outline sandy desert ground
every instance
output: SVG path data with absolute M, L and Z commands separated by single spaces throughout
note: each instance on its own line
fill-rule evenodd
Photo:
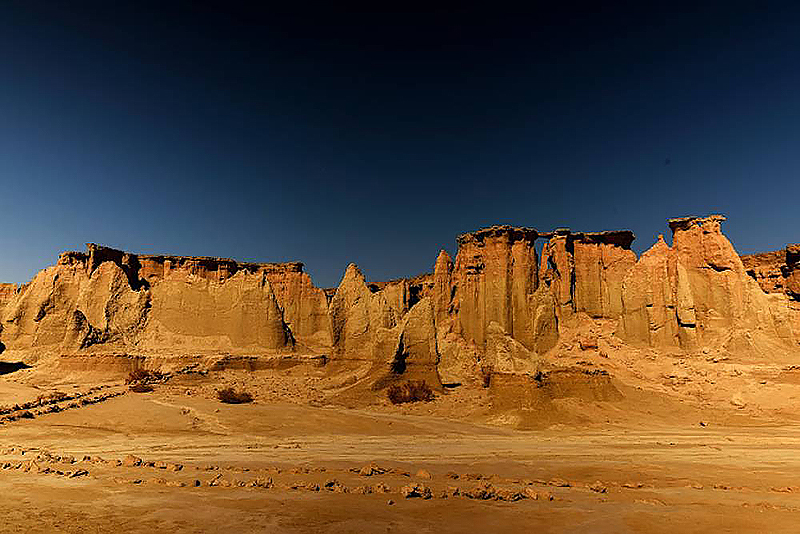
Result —
M 91 244 L 85 252 L 66 252 L 24 286 L 3 285 L 0 378 L 0 492 L 4 532 L 595 532 L 797 532 L 800 507 L 800 417 L 800 245 L 741 258 L 721 231 L 722 215 L 671 219 L 672 246 L 662 238 L 638 258 L 631 249 L 632 231 L 576 232 L 495 226 L 459 236 L 456 261 L 441 251 L 431 274 L 373 284 L 351 263 L 337 288 L 318 289 L 298 262 L 253 264 L 223 258 L 139 255 Z M 420 394 L 407 404 L 392 404 L 393 392 L 423 381 L 435 399 Z M 253 394 L 251 404 L 222 404 L 217 393 L 228 388 Z M 153 390 L 138 393 L 126 384 L 138 372 Z M 540 263 L 535 241 L 546 236 Z
M 444 394 L 432 402 L 400 407 L 386 403 L 359 409 L 325 405 L 304 394 L 313 371 L 297 369 L 221 373 L 171 378 L 150 393 L 131 393 L 122 381 L 86 383 L 36 379 L 35 370 L 22 370 L 0 376 L 0 405 L 12 398 L 34 400 L 58 390 L 70 398 L 29 409 L 38 416 L 5 421 L 0 430 L 0 492 L 4 532 L 594 532 L 796 532 L 800 513 L 800 428 L 784 421 L 650 398 L 638 412 L 636 395 L 614 402 L 574 402 L 570 409 L 583 411 L 598 423 L 546 423 L 532 430 L 515 430 L 493 419 L 485 389 L 466 385 Z M 222 405 L 212 393 L 223 384 L 244 384 L 257 394 L 253 404 Z M 468 413 L 458 407 L 467 404 L 486 408 Z M 614 419 L 599 421 L 600 413 Z

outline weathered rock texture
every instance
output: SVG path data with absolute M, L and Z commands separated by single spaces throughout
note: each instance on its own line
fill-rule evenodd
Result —
M 550 234 L 542 234 L 551 238 L 543 248 L 541 272 L 541 281 L 549 287 L 556 301 L 559 318 L 563 319 L 576 312 L 584 312 L 596 318 L 611 318 L 619 316 L 622 311 L 622 284 L 625 274 L 636 262 L 636 255 L 629 249 L 635 237 L 631 231 L 616 231 L 589 233 L 573 233 L 566 229 L 559 229 Z
M 0 310 L 11 300 L 19 289 L 19 287 L 17 284 L 9 283 L 0 283 Z
M 435 388 L 441 388 L 441 383 L 437 368 L 440 358 L 438 350 L 433 307 L 429 296 L 410 304 L 408 282 L 368 286 L 362 272 L 352 263 L 347 269 L 344 276 L 331 301 L 329 311 L 332 336 L 332 349 L 331 360 L 335 366 L 363 366 L 364 372 L 354 386 L 357 391 L 366 387 L 372 390 L 382 390 L 398 380 L 413 379 L 422 379 Z
M 61 255 L 57 264 L 42 271 L 26 286 L 15 293 L 2 310 L 2 340 L 9 350 L 35 350 L 39 353 L 83 350 L 156 352 L 217 351 L 268 353 L 292 350 L 298 340 L 328 346 L 330 337 L 327 313 L 327 298 L 322 290 L 314 287 L 299 263 L 241 263 L 221 258 L 138 255 L 90 244 L 85 253 L 67 252 Z
M 788 245 L 785 249 L 777 251 L 757 254 L 744 255 L 741 257 L 747 273 L 758 282 L 761 288 L 767 293 L 784 293 L 792 300 L 800 302 L 800 244 Z
M 656 347 L 678 347 L 691 350 L 701 347 L 741 347 L 744 338 L 751 339 L 752 332 L 791 344 L 796 342 L 787 304 L 769 299 L 745 270 L 742 260 L 720 230 L 722 216 L 692 217 L 669 220 L 673 234 L 673 244 L 669 248 L 661 238 L 636 264 L 626 275 L 623 290 L 623 310 L 620 333 L 624 340 L 633 344 L 643 343 Z
M 377 391 L 397 380 L 420 377 L 434 386 L 473 379 L 485 372 L 537 376 L 542 367 L 558 360 L 576 340 L 581 352 L 605 354 L 610 346 L 647 347 L 689 353 L 705 349 L 766 357 L 773 351 L 797 350 L 800 337 L 800 245 L 789 246 L 784 251 L 740 257 L 721 231 L 722 216 L 671 219 L 672 246 L 661 238 L 637 260 L 630 247 L 635 235 L 629 231 L 578 232 L 562 229 L 544 233 L 528 228 L 497 226 L 458 236 L 455 259 L 442 250 L 431 273 L 383 283 L 369 283 L 356 265 L 349 265 L 337 289 L 316 288 L 300 263 L 245 263 L 223 258 L 139 255 L 90 244 L 85 252 L 67 252 L 25 286 L 0 285 L 0 340 L 9 350 L 29 359 L 44 354 L 74 355 L 81 358 L 111 353 L 163 358 L 181 354 L 216 354 L 237 357 L 283 354 L 319 356 L 352 374 L 352 392 Z M 583 335 L 590 331 L 608 331 L 606 338 Z M 535 247 L 537 239 L 545 239 L 540 259 Z
M 366 283 L 365 277 L 355 264 L 350 264 L 337 290 L 330 303 L 329 311 L 333 346 L 333 358 L 341 360 L 373 360 L 379 343 L 381 331 L 394 328 L 397 324 L 397 313 L 381 292 L 372 292 Z

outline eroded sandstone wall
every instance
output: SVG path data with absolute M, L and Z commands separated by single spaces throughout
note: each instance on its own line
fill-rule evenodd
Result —
M 792 244 L 781 250 L 764 253 L 745 255 L 741 257 L 747 273 L 758 282 L 760 287 L 767 293 L 779 293 L 786 294 L 790 299 L 800 302 L 800 244 Z
M 383 330 L 393 329 L 397 325 L 398 317 L 393 307 L 382 292 L 373 292 L 367 285 L 364 275 L 355 264 L 350 263 L 330 303 L 329 311 L 332 345 L 332 358 L 340 360 L 363 360 L 370 361 L 376 359 L 376 352 L 381 352 L 378 347 Z
M 327 318 L 327 298 L 322 290 L 313 287 L 300 263 L 274 264 L 241 263 L 219 258 L 137 255 L 89 243 L 86 252 L 68 252 L 61 255 L 57 264 L 42 271 L 21 290 L 17 291 L 1 311 L 2 339 L 8 350 L 66 353 L 88 349 L 99 351 L 120 350 L 158 353 L 208 351 L 269 353 L 290 351 L 295 348 L 298 337 L 314 344 L 329 345 L 329 324 Z M 286 304 L 285 308 L 280 305 L 281 296 Z
M 0 283 L 0 311 L 11 300 L 19 289 L 20 289 L 18 285 L 13 283 Z
M 544 235 L 550 239 L 543 247 L 540 273 L 541 283 L 549 288 L 554 299 L 559 320 L 564 321 L 574 314 L 582 312 L 596 318 L 616 318 L 622 313 L 622 284 L 627 272 L 636 264 L 636 254 L 629 248 L 634 239 L 633 233 L 626 230 L 588 233 L 582 232 L 573 233 L 568 229 L 559 229 Z
M 715 215 L 707 217 L 689 217 L 669 220 L 673 234 L 672 247 L 667 246 L 662 238 L 644 254 L 626 276 L 623 288 L 623 311 L 620 324 L 622 336 L 628 343 L 693 350 L 704 347 L 725 348 L 736 352 L 757 351 L 755 337 L 767 338 L 791 345 L 796 343 L 797 336 L 787 302 L 769 298 L 746 272 L 743 262 L 721 230 L 722 216 Z
M 721 231 L 722 216 L 671 219 L 672 245 L 661 238 L 638 259 L 630 249 L 634 236 L 630 231 L 578 232 L 562 229 L 544 233 L 528 228 L 497 226 L 458 236 L 456 258 L 441 250 L 430 273 L 383 283 L 369 283 L 356 265 L 349 265 L 338 288 L 326 290 L 315 287 L 300 263 L 245 263 L 223 258 L 139 255 L 91 244 L 85 252 L 67 252 L 25 286 L 0 285 L 0 339 L 9 350 L 32 354 L 118 351 L 141 354 L 204 353 L 257 354 L 294 353 L 329 355 L 332 360 L 370 369 L 371 380 L 384 384 L 398 376 L 426 376 L 436 384 L 440 375 L 455 383 L 487 366 L 506 372 L 535 372 L 544 357 L 558 358 L 559 339 L 587 322 L 611 324 L 620 343 L 682 351 L 696 351 L 710 347 L 738 353 L 768 353 L 763 347 L 797 347 L 800 336 L 800 246 L 793 245 L 780 252 L 740 257 Z M 538 239 L 545 239 L 540 259 L 535 245 Z
M 494 321 L 507 333 L 528 347 L 533 347 L 535 340 L 532 312 L 528 303 L 538 286 L 538 267 L 537 254 L 534 246 L 538 233 L 533 229 L 499 226 L 460 236 L 457 241 L 459 246 L 452 274 L 452 281 L 458 330 L 466 340 L 481 347 L 485 345 L 487 328 Z M 440 295 L 436 300 L 441 301 Z

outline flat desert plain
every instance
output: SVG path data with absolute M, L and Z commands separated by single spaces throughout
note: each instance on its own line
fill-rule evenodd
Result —
M 376 532 L 796 532 L 800 518 L 800 428 L 770 418 L 671 402 L 651 396 L 644 402 L 629 391 L 624 401 L 587 402 L 566 398 L 560 402 L 566 424 L 545 421 L 526 430 L 511 429 L 494 419 L 486 389 L 465 386 L 442 393 L 433 402 L 394 406 L 387 402 L 360 409 L 323 405 L 301 394 L 314 369 L 288 369 L 173 377 L 146 393 L 132 393 L 122 381 L 98 383 L 41 382 L 31 369 L 0 376 L 1 400 L 46 398 L 56 390 L 68 398 L 34 409 L 39 415 L 6 422 L 0 429 L 0 498 L 3 532 Z M 237 384 L 257 393 L 253 404 L 224 405 L 212 394 L 218 386 Z

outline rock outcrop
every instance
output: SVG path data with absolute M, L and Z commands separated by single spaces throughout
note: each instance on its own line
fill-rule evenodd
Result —
M 395 311 L 381 292 L 373 293 L 367 285 L 364 275 L 355 264 L 350 263 L 330 303 L 329 310 L 332 338 L 332 360 L 357 360 L 374 361 L 382 329 L 393 329 L 397 324 L 397 317 Z
M 786 294 L 790 299 L 800 302 L 800 244 L 792 244 L 782 250 L 764 253 L 745 255 L 741 257 L 747 273 L 758 282 L 759 286 L 767 293 L 777 293 Z
M 540 360 L 536 355 L 527 349 L 519 342 L 505 332 L 499 324 L 492 322 L 487 329 L 487 344 L 483 372 L 514 374 L 526 374 L 534 377 L 538 372 L 540 367 Z
M 284 318 L 284 313 L 269 279 L 279 282 L 290 314 L 304 314 L 298 322 L 300 333 L 318 337 L 324 344 L 328 336 L 327 299 L 322 291 L 311 286 L 299 263 L 275 264 L 238 263 L 229 259 L 138 255 L 90 244 L 85 253 L 69 252 L 61 254 L 57 264 L 42 271 L 11 298 L 2 310 L 2 340 L 8 349 L 14 351 L 35 350 L 37 354 L 66 353 L 88 349 L 95 351 L 130 351 L 158 353 L 176 353 L 214 351 L 269 353 L 292 350 L 296 338 Z M 318 318 L 320 306 L 324 309 L 324 323 Z
M 645 347 L 687 354 L 709 350 L 765 359 L 776 351 L 797 350 L 800 337 L 800 245 L 791 245 L 781 251 L 740 257 L 721 231 L 722 216 L 671 219 L 672 245 L 661 238 L 637 260 L 630 247 L 635 236 L 630 231 L 574 232 L 565 228 L 547 232 L 499 225 L 459 236 L 456 258 L 441 250 L 430 273 L 383 283 L 369 283 L 356 265 L 349 265 L 337 289 L 316 288 L 300 263 L 248 263 L 222 258 L 134 254 L 89 243 L 85 252 L 67 252 L 23 286 L 0 284 L 0 341 L 14 356 L 29 360 L 50 354 L 81 358 L 117 354 L 140 358 L 196 354 L 257 358 L 263 355 L 306 355 L 328 361 L 351 374 L 339 386 L 356 394 L 383 389 L 396 380 L 424 378 L 432 387 L 478 379 L 482 369 L 491 368 L 493 373 L 533 376 L 578 346 L 584 357 L 607 357 L 610 347 Z M 583 342 L 587 330 L 605 332 L 603 339 Z M 539 259 L 535 241 L 546 239 Z
M 4 307 L 14 296 L 20 288 L 17 284 L 11 283 L 0 283 L 0 312 Z
M 440 359 L 438 348 L 433 306 L 429 297 L 424 298 L 413 304 L 406 313 L 401 312 L 407 304 L 397 288 L 408 287 L 396 283 L 368 286 L 362 272 L 354 264 L 350 263 L 331 301 L 329 310 L 332 336 L 331 360 L 335 369 L 355 369 L 355 379 L 348 389 L 350 395 L 365 391 L 380 391 L 400 380 L 421 379 L 438 391 L 442 386 L 437 367 Z
M 441 389 L 441 382 L 438 370 L 438 365 L 440 361 L 434 318 L 434 312 L 430 298 L 425 297 L 414 305 L 398 327 L 400 333 L 394 354 L 390 359 L 389 368 L 390 375 L 402 375 L 403 379 L 421 379 L 437 389 Z
M 792 344 L 795 338 L 786 306 L 768 299 L 752 278 L 747 275 L 742 261 L 731 244 L 721 232 L 720 225 L 725 218 L 717 215 L 708 217 L 689 217 L 670 220 L 674 243 L 669 248 L 662 238 L 628 271 L 623 287 L 623 309 L 620 334 L 628 343 L 693 350 L 702 347 L 740 347 L 742 338 L 752 339 L 753 332 Z
M 255 352 L 273 352 L 291 349 L 294 343 L 291 331 L 283 320 L 283 315 L 266 274 L 253 274 L 243 271 L 238 272 L 223 282 L 216 282 L 181 271 L 161 281 L 152 287 L 152 305 L 140 344 L 163 350 L 192 350 L 198 348 L 234 352 L 250 351 Z
M 556 300 L 559 319 L 564 319 L 577 312 L 584 312 L 595 318 L 615 318 L 622 312 L 622 282 L 627 272 L 636 262 L 636 255 L 629 249 L 635 237 L 632 232 L 626 230 L 589 233 L 573 233 L 567 229 L 559 229 L 549 234 L 542 234 L 551 238 L 542 250 L 541 282 L 551 288 L 551 292 Z
M 534 243 L 538 236 L 537 230 L 499 226 L 460 236 L 457 241 L 459 246 L 452 275 L 454 309 L 457 319 L 457 330 L 468 341 L 480 347 L 485 346 L 487 329 L 490 323 L 495 322 L 506 332 L 527 347 L 534 348 L 536 335 L 533 327 L 535 311 L 531 309 L 531 300 L 538 286 L 538 262 Z M 444 295 L 436 295 L 435 300 L 441 304 Z

